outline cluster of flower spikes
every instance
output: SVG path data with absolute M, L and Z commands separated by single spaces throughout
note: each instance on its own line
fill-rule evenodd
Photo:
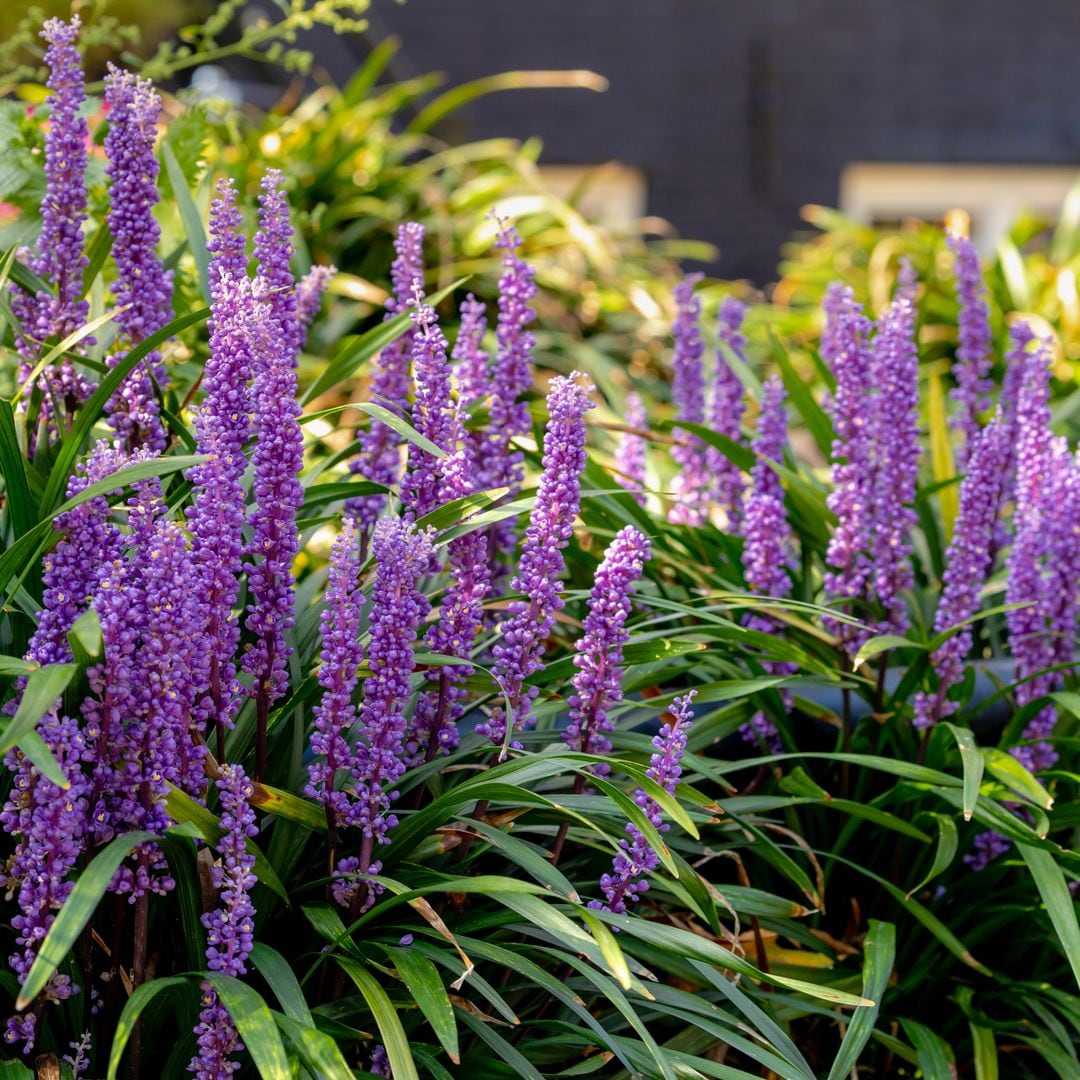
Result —
M 255 857 L 247 850 L 247 842 L 258 834 L 255 815 L 250 803 L 253 787 L 241 766 L 224 764 L 216 784 L 220 798 L 220 823 L 223 833 L 215 848 L 220 860 L 211 870 L 211 883 L 219 894 L 219 907 L 201 917 L 207 933 L 206 961 L 209 971 L 235 977 L 245 974 L 253 943 L 255 908 L 249 896 L 257 881 L 254 871 Z M 231 1056 L 245 1049 L 232 1020 L 209 982 L 204 982 L 202 1007 L 195 1030 L 198 1051 L 188 1067 L 198 1080 L 224 1080 L 241 1066 Z
M 109 108 L 109 128 L 105 141 L 110 187 L 110 207 L 107 218 L 118 277 L 112 288 L 118 308 L 116 320 L 121 332 L 117 345 L 131 347 L 162 329 L 170 320 L 172 297 L 172 272 L 165 270 L 156 253 L 160 230 L 152 210 L 159 199 L 156 183 L 159 168 L 154 151 L 161 100 L 150 82 L 110 65 L 104 97 Z M 167 374 L 159 353 L 154 351 L 131 373 L 108 404 L 107 412 L 119 445 L 131 451 L 143 447 L 160 454 L 166 447 L 167 439 L 153 384 L 163 385 Z M 107 362 L 111 368 L 123 357 L 115 348 Z
M 381 350 L 375 359 L 370 395 L 372 401 L 400 415 L 405 413 L 411 385 L 410 364 L 415 326 L 410 326 L 405 333 Z M 423 225 L 407 221 L 399 227 L 395 241 L 396 256 L 391 267 L 392 294 L 386 302 L 386 320 L 393 319 L 407 310 L 416 280 L 423 280 Z M 400 465 L 399 442 L 394 430 L 373 418 L 368 427 L 358 431 L 359 453 L 350 461 L 350 469 L 369 481 L 389 486 L 397 482 Z M 372 527 L 387 504 L 384 495 L 366 495 L 347 500 L 346 512 L 355 517 L 358 525 L 366 531 Z
M 612 871 L 602 876 L 599 884 L 606 900 L 590 900 L 589 908 L 625 915 L 628 903 L 636 902 L 649 887 L 648 877 L 659 865 L 659 857 L 638 827 L 632 823 L 628 823 L 613 862 Z M 671 720 L 653 740 L 654 751 L 646 775 L 670 794 L 674 793 L 682 772 L 682 760 L 686 750 L 688 733 L 692 720 L 692 703 L 697 691 L 692 689 L 684 695 L 675 698 L 671 706 Z M 641 788 L 635 792 L 634 800 L 657 831 L 664 832 L 669 828 L 656 801 Z
M 794 558 L 793 537 L 785 509 L 783 488 L 774 463 L 782 463 L 787 434 L 784 387 L 778 377 L 774 376 L 766 380 L 756 435 L 752 445 L 755 461 L 751 476 L 751 492 L 747 501 L 742 525 L 744 538 L 743 565 L 747 588 L 755 594 L 775 598 L 788 597 L 791 591 L 790 567 Z M 739 730 L 746 741 L 763 744 L 771 753 L 780 750 L 779 734 L 773 721 L 763 712 L 759 712 Z M 743 624 L 753 631 L 776 634 L 779 629 L 776 620 L 761 612 L 751 610 Z M 764 661 L 763 668 L 771 674 L 785 676 L 795 673 L 796 665 L 777 661 Z M 785 708 L 791 708 L 790 691 L 782 691 Z
M 340 860 L 334 891 L 335 898 L 344 905 L 351 904 L 363 885 L 366 905 L 373 902 L 379 886 L 365 879 L 380 870 L 380 863 L 372 858 L 376 845 L 388 843 L 387 832 L 397 824 L 390 808 L 397 794 L 391 789 L 405 771 L 406 706 L 414 664 L 413 648 L 418 628 L 429 610 L 429 602 L 418 587 L 432 560 L 434 533 L 430 530 L 418 530 L 408 521 L 386 518 L 377 522 L 371 539 L 377 570 L 371 594 L 367 659 L 370 673 L 366 679 L 357 728 L 360 738 L 353 755 L 352 772 L 354 793 L 347 824 L 362 830 L 361 854 Z
M 577 669 L 572 680 L 574 691 L 568 700 L 570 721 L 561 735 L 571 749 L 603 756 L 612 750 L 608 733 L 615 728 L 608 711 L 622 700 L 623 649 L 629 638 L 626 622 L 631 613 L 634 588 L 650 555 L 650 541 L 632 526 L 626 526 L 613 538 L 596 572 L 581 637 L 577 642 L 574 663 Z M 606 775 L 611 769 L 602 763 L 592 768 L 599 775 Z
M 106 567 L 94 603 L 102 633 L 104 658 L 87 673 L 91 692 L 83 704 L 84 729 L 92 765 L 90 836 L 93 845 L 109 842 L 116 834 L 138 829 L 161 835 L 172 822 L 163 805 L 170 783 L 193 795 L 203 789 L 202 747 L 194 738 L 192 722 L 198 688 L 205 683 L 209 655 L 201 631 L 202 607 L 198 591 L 198 574 L 185 534 L 175 522 L 168 520 L 157 481 L 139 483 L 129 503 L 130 540 L 127 550 Z M 131 865 L 120 866 L 109 887 L 133 900 L 149 892 L 167 892 L 173 885 L 163 854 L 154 843 L 137 848 Z
M 643 400 L 635 390 L 626 395 L 624 406 L 624 421 L 627 427 L 635 430 L 624 430 L 620 435 L 616 450 L 614 464 L 616 481 L 633 495 L 636 502 L 643 507 L 646 503 L 645 484 L 647 464 L 647 438 L 638 432 L 647 430 L 648 416 Z
M 0 871 L 0 887 L 16 894 L 19 913 L 11 920 L 21 950 L 10 957 L 11 966 L 20 980 L 25 978 L 43 940 L 74 883 L 68 878 L 83 850 L 89 826 L 90 784 L 82 769 L 88 755 L 85 737 L 77 718 L 67 716 L 54 706 L 36 727 L 70 784 L 63 790 L 41 773 L 17 748 L 8 752 L 4 762 L 13 775 L 11 792 L 0 815 L 5 832 L 16 838 L 15 850 Z M 121 532 L 109 521 L 110 507 L 102 493 L 57 517 L 53 527 L 63 537 L 44 562 L 43 608 L 25 658 L 43 666 L 72 660 L 67 633 L 88 607 L 98 589 L 103 566 L 122 553 Z M 111 475 L 126 459 L 101 441 L 68 482 L 67 494 L 70 499 Z M 22 1042 L 25 1053 L 34 1049 L 37 1015 L 30 1010 L 8 1021 L 4 1038 L 11 1044 Z M 66 975 L 54 974 L 42 994 L 46 1001 L 62 1001 L 78 990 Z
M 672 325 L 674 348 L 672 359 L 673 376 L 672 397 L 678 420 L 699 425 L 705 423 L 706 391 L 702 362 L 704 345 L 700 329 L 701 302 L 693 290 L 704 275 L 697 273 L 688 275 L 675 287 L 676 317 Z M 706 458 L 706 448 L 699 436 L 676 428 L 677 439 L 671 454 L 680 469 L 673 483 L 674 502 L 668 518 L 675 523 L 698 526 L 706 523 L 712 484 Z
M 834 489 L 826 502 L 838 519 L 827 549 L 826 595 L 845 604 L 876 602 L 885 612 L 879 628 L 899 634 L 908 626 L 901 591 L 911 586 L 910 535 L 920 449 L 918 435 L 918 360 L 915 342 L 914 277 L 906 266 L 900 271 L 900 288 L 870 343 L 871 322 L 865 317 L 850 288 L 834 282 L 825 298 L 826 323 L 820 352 L 835 374 L 836 388 L 832 403 L 835 436 L 832 448 Z M 848 658 L 854 657 L 869 631 L 837 620 L 827 620 Z
M 992 363 L 993 345 L 985 287 L 982 278 L 977 250 L 970 239 L 957 233 L 948 233 L 947 242 L 954 256 L 954 270 L 958 303 L 958 343 L 953 371 L 956 383 L 952 395 L 960 408 L 952 423 L 963 435 L 957 455 L 958 470 L 965 471 L 980 428 L 979 417 L 988 407 L 992 383 L 989 377 Z
M 457 340 L 461 350 L 457 363 L 466 380 L 458 382 L 458 398 L 455 404 L 446 356 L 447 344 L 431 309 L 425 306 L 417 283 L 414 316 L 418 327 L 413 346 L 415 382 L 414 427 L 445 453 L 439 460 L 416 446 L 410 446 L 406 475 L 402 484 L 403 503 L 409 516 L 414 518 L 475 491 L 475 441 L 469 438 L 463 423 L 463 410 L 485 392 L 480 375 L 484 308 L 469 297 L 462 306 L 464 322 Z M 487 556 L 488 537 L 478 529 L 450 540 L 447 553 L 448 580 L 438 620 L 432 623 L 425 636 L 425 645 L 436 653 L 467 659 L 482 623 L 484 600 L 489 590 L 490 572 Z M 429 671 L 428 678 L 438 686 L 422 693 L 417 701 L 405 748 L 411 762 L 417 763 L 453 749 L 458 741 L 457 723 L 463 711 L 461 681 L 469 675 L 469 665 L 447 665 Z
M 255 449 L 252 457 L 254 506 L 249 516 L 252 537 L 247 549 L 249 602 L 245 626 L 256 636 L 255 646 L 244 655 L 244 669 L 255 677 L 252 692 L 263 711 L 284 694 L 288 680 L 287 667 L 290 651 L 286 635 L 295 622 L 295 605 L 293 563 L 300 546 L 296 517 L 305 495 L 299 477 L 303 465 L 303 435 L 299 422 L 301 410 L 297 400 L 297 359 L 305 335 L 297 311 L 290 261 L 293 253 L 287 201 L 280 189 L 282 177 L 278 170 L 268 170 L 263 180 L 255 248 L 258 270 L 255 283 L 252 356 Z
M 735 442 L 740 441 L 741 425 L 745 407 L 742 383 L 724 354 L 726 347 L 737 361 L 745 364 L 746 339 L 741 328 L 747 309 L 743 303 L 730 296 L 721 301 L 718 319 L 718 337 L 720 344 L 716 354 L 715 371 L 708 408 L 708 420 L 711 430 Z M 743 478 L 738 466 L 723 452 L 711 446 L 705 452 L 707 470 L 713 479 L 712 499 L 723 512 L 729 527 L 735 526 L 740 519 L 743 490 Z
M 532 702 L 538 690 L 525 686 L 527 678 L 542 667 L 544 646 L 558 612 L 563 606 L 559 580 L 565 566 L 562 551 L 569 543 L 580 504 L 580 478 L 586 462 L 586 438 L 585 413 L 593 406 L 588 397 L 593 386 L 586 376 L 576 373 L 568 377 L 558 376 L 552 380 L 547 399 L 548 420 L 544 440 L 542 472 L 517 571 L 511 582 L 511 589 L 522 596 L 512 601 L 498 641 L 493 648 L 494 675 L 506 701 L 494 708 L 489 718 L 477 725 L 476 731 L 500 747 L 508 736 L 508 723 L 515 732 L 530 726 Z
M 45 21 L 40 35 L 46 43 L 45 60 L 50 72 L 46 85 L 53 91 L 49 108 L 51 125 L 45 139 L 45 193 L 41 206 L 41 231 L 28 260 L 30 269 L 55 291 L 30 295 L 16 291 L 12 303 L 20 324 L 27 352 L 32 354 L 45 339 L 67 337 L 85 323 L 89 310 L 88 301 L 80 298 L 83 274 L 88 264 L 81 232 L 88 213 L 85 177 L 89 129 L 86 119 L 79 114 L 86 98 L 84 74 L 76 44 L 81 26 L 78 14 L 67 23 L 55 18 Z M 90 396 L 93 386 L 67 355 L 57 368 L 45 373 L 41 416 L 47 423 L 56 403 L 71 412 Z M 25 357 L 20 372 L 27 401 L 32 387 L 24 386 L 35 365 Z
M 976 437 L 960 491 L 959 510 L 946 554 L 942 594 L 934 620 L 934 633 L 938 634 L 968 620 L 978 612 L 982 590 L 992 563 L 993 545 L 1009 452 L 1006 429 L 1000 413 Z M 964 662 L 972 646 L 973 632 L 970 624 L 962 627 L 935 649 L 930 658 L 938 680 L 938 688 L 933 699 L 921 691 L 914 699 L 914 724 L 917 729 L 924 730 L 955 711 L 958 705 L 947 700 L 948 690 L 963 679 Z

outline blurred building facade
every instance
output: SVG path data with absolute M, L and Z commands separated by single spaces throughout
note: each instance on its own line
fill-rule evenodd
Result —
M 868 220 L 893 220 L 907 213 L 928 216 L 966 202 L 983 243 L 1017 207 L 1051 211 L 1080 164 L 1080 5 L 1074 0 L 640 0 L 409 0 L 404 5 L 374 0 L 371 35 L 399 34 L 403 43 L 395 76 L 442 69 L 452 85 L 504 70 L 586 68 L 606 76 L 611 87 L 602 95 L 583 90 L 524 90 L 496 94 L 475 102 L 453 118 L 452 137 L 539 136 L 544 140 L 544 161 L 567 168 L 617 161 L 627 168 L 618 198 L 670 220 L 682 236 L 714 242 L 722 253 L 714 272 L 764 282 L 774 276 L 779 246 L 800 226 L 799 209 L 808 202 L 844 206 Z M 348 78 L 352 45 L 319 58 L 338 79 Z

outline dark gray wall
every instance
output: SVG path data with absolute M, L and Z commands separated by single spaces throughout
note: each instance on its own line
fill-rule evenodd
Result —
M 799 223 L 798 208 L 809 201 L 836 204 L 840 171 L 851 160 L 1068 163 L 1080 161 L 1080 4 L 1075 0 L 410 0 L 404 5 L 374 0 L 374 35 L 394 32 L 404 39 L 398 74 L 443 69 L 452 84 L 510 68 L 593 68 L 611 81 L 603 96 L 583 91 L 523 91 L 496 95 L 476 103 L 457 121 L 459 134 L 469 137 L 540 135 L 545 142 L 545 159 L 555 163 L 593 163 L 613 158 L 643 168 L 649 180 L 649 211 L 670 219 L 684 236 L 711 240 L 722 249 L 718 273 L 766 280 L 774 273 L 778 247 Z

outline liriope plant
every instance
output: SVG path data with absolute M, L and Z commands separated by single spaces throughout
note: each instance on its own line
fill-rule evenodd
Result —
M 783 380 L 760 382 L 738 304 L 720 308 L 711 379 L 694 280 L 678 289 L 672 414 L 643 388 L 620 425 L 593 421 L 599 396 L 586 374 L 546 378 L 533 359 L 537 283 L 509 222 L 496 222 L 502 266 L 490 353 L 477 300 L 454 287 L 428 295 L 423 229 L 401 224 L 386 316 L 302 383 L 297 368 L 330 268 L 295 279 L 284 175 L 267 169 L 253 215 L 248 192 L 222 180 L 205 227 L 178 196 L 185 246 L 163 258 L 153 219 L 154 89 L 117 71 L 111 78 L 109 231 L 85 253 L 76 23 L 47 25 L 54 89 L 42 234 L 32 252 L 10 251 L 2 265 L 8 354 L 23 359 L 16 398 L 1 410 L 7 723 L 6 876 L 12 929 L 10 1055 L 82 1075 L 356 1075 L 847 1076 L 855 1065 L 944 1076 L 955 1065 L 1069 1072 L 1078 949 L 1068 832 L 1069 619 L 1075 619 L 1073 462 L 1048 427 L 1045 349 L 1018 328 L 999 417 L 986 424 L 984 353 L 967 352 L 954 433 L 932 388 L 925 411 L 932 460 L 955 439 L 965 476 L 925 481 L 913 276 L 875 327 L 842 287 L 829 295 L 821 368 L 835 388 L 825 410 L 777 353 Z M 343 409 L 301 407 L 359 370 L 370 375 L 360 432 L 332 430 Z M 1014 706 L 1003 733 L 984 726 L 983 668 L 996 655 L 1015 665 L 987 695 Z M 787 425 L 817 444 L 818 466 L 792 453 Z M 176 310 L 205 283 L 210 310 Z M 751 390 L 752 442 L 737 383 Z M 252 268 L 243 224 L 256 217 Z

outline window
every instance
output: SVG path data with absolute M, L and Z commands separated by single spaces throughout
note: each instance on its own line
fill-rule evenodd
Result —
M 1012 165 L 877 163 L 853 163 L 845 168 L 841 181 L 840 208 L 851 217 L 866 224 L 889 225 L 911 216 L 942 223 L 948 210 L 958 208 L 970 213 L 972 238 L 983 254 L 990 254 L 1001 237 L 1006 234 L 1017 216 L 1024 211 L 1052 220 L 1058 217 L 1062 204 L 1080 174 L 1080 167 Z

